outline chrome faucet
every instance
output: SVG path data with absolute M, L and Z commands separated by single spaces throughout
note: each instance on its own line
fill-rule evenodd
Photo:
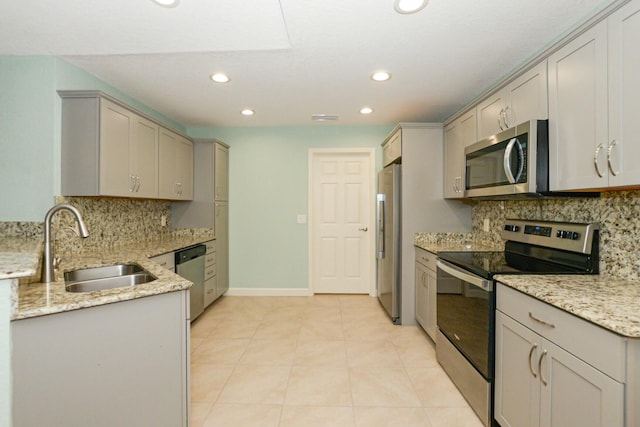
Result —
M 79 211 L 73 206 L 66 204 L 58 204 L 53 207 L 46 213 L 45 220 L 45 231 L 44 254 L 43 267 L 41 279 L 43 283 L 55 282 L 55 275 L 54 271 L 55 265 L 53 254 L 53 245 L 51 237 L 51 225 L 54 214 L 61 210 L 69 210 L 75 217 L 78 223 L 81 238 L 89 237 L 89 233 Z

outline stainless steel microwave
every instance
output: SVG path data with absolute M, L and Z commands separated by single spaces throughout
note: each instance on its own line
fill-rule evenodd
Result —
M 537 197 L 548 195 L 549 191 L 549 175 L 548 164 L 549 156 L 548 133 L 548 120 L 532 120 L 513 127 L 466 147 L 465 152 L 465 196 L 472 198 L 499 199 Z

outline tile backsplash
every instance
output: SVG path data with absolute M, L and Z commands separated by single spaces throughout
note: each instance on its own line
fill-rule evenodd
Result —
M 500 233 L 506 218 L 545 220 L 549 221 L 596 222 L 600 224 L 600 270 L 602 274 L 633 280 L 640 280 L 640 191 L 618 191 L 602 193 L 600 198 L 550 199 L 511 201 L 483 201 L 475 202 L 472 211 L 472 220 L 473 232 L 477 239 L 486 241 L 501 242 Z M 483 232 L 484 219 L 490 219 L 490 232 Z
M 89 231 L 89 237 L 83 239 L 75 235 L 76 221 L 69 211 L 60 211 L 55 215 L 52 230 L 52 236 L 56 241 L 55 252 L 63 255 L 76 254 L 85 249 L 111 249 L 137 242 L 176 237 L 197 237 L 211 235 L 212 229 L 171 229 L 171 203 L 167 201 L 96 197 L 73 197 L 55 196 L 55 204 L 66 203 L 78 208 Z M 42 222 L 0 222 L 0 236 L 13 237 L 44 237 L 44 227 Z M 161 216 L 166 216 L 167 226 L 161 226 Z

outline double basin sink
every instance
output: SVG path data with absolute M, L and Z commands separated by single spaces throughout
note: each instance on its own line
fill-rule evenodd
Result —
M 157 278 L 137 264 L 119 264 L 115 265 L 92 268 L 87 268 L 70 271 L 64 273 L 65 287 L 66 291 L 77 293 L 98 291 L 126 287 L 150 282 L 156 280 Z

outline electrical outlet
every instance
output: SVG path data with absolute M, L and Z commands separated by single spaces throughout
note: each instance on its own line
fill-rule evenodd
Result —
M 166 215 L 161 215 L 160 222 L 161 226 L 164 227 L 167 225 L 167 219 Z
M 490 220 L 487 218 L 485 218 L 483 222 L 483 231 L 485 232 L 489 232 L 490 230 Z
M 306 215 L 302 214 L 298 214 L 297 217 L 297 223 L 300 224 L 305 224 L 307 222 L 307 218 Z

